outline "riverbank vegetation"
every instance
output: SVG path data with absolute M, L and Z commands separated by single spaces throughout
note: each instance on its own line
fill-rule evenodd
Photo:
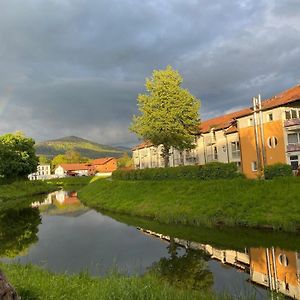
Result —
M 167 180 L 153 181 L 115 180 L 111 181 L 103 180 L 97 180 L 84 187 L 79 193 L 80 199 L 88 206 L 116 212 L 150 218 L 163 223 L 185 224 L 196 226 L 205 225 L 209 226 L 218 225 L 252 227 L 289 231 L 295 231 L 300 230 L 299 178 L 291 177 L 269 180 L 253 180 L 243 179 L 202 181 L 198 180 Z
M 152 300 L 157 299 L 175 300 L 180 299 L 190 300 L 203 299 L 231 299 L 226 296 L 215 296 L 212 292 L 203 290 L 202 292 L 197 291 L 177 288 L 165 282 L 160 281 L 155 275 L 135 276 L 130 277 L 113 272 L 105 277 L 101 278 L 92 278 L 86 273 L 82 273 L 77 275 L 59 274 L 52 273 L 32 265 L 28 265 L 24 266 L 16 264 L 8 264 L 0 263 L 0 269 L 2 269 L 10 283 L 16 288 L 17 292 L 21 298 L 25 300 L 38 299 L 48 300 L 53 299 L 63 299 L 67 300 L 84 299 L 116 299 L 129 300 L 133 299 L 137 300 L 142 299 Z
M 80 188 L 89 183 L 92 179 L 92 177 L 67 177 L 69 178 L 64 178 L 47 180 L 43 181 L 39 180 L 35 181 L 23 180 L 19 180 L 11 182 L 4 182 L 0 183 L 0 205 L 2 201 L 6 201 L 14 199 L 26 198 L 47 193 L 57 190 L 60 188 L 68 189 L 72 190 L 76 190 Z

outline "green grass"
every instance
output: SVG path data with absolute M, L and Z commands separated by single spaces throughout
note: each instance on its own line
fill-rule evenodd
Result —
M 10 184 L 8 184 L 0 185 L 0 202 L 1 204 L 1 200 L 5 201 L 18 198 L 25 197 L 33 196 L 53 191 L 57 189 L 57 186 L 53 184 L 49 184 L 48 182 L 38 181 L 34 181 L 23 180 L 19 181 L 16 181 Z
M 288 231 L 296 231 L 300 229 L 300 201 L 299 190 L 300 182 L 299 178 L 280 178 L 280 179 L 264 181 L 242 179 L 201 181 L 193 180 L 138 181 L 100 180 L 90 183 L 79 192 L 79 197 L 86 205 L 111 211 L 149 218 L 165 223 L 186 224 L 196 226 L 208 225 L 206 226 L 219 225 L 265 228 Z
M 48 193 L 60 189 L 58 188 L 63 188 L 67 190 L 77 190 L 88 184 L 92 179 L 92 177 L 68 177 L 70 178 L 55 179 L 42 181 L 40 180 L 35 181 L 23 180 L 16 181 L 8 184 L 0 184 L 0 204 L 5 201 L 31 197 Z
M 208 291 L 199 292 L 190 290 L 179 289 L 161 281 L 154 275 L 148 275 L 140 277 L 136 276 L 129 277 L 112 272 L 111 274 L 103 278 L 92 278 L 86 272 L 78 275 L 56 274 L 31 265 L 6 264 L 0 263 L 0 267 L 4 272 L 9 281 L 16 289 L 18 294 L 25 300 L 36 300 L 40 299 L 45 300 L 58 300 L 62 299 L 66 300 L 87 299 L 91 300 L 96 299 L 115 300 L 119 299 L 126 300 L 137 300 L 141 299 L 150 300 L 154 299 L 175 300 L 179 299 L 183 300 L 212 299 L 229 299 L 229 297 L 223 296 L 218 297 Z

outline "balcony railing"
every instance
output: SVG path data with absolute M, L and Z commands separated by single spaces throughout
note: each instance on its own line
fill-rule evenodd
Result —
M 211 162 L 219 160 L 218 159 L 217 155 L 213 154 L 208 154 L 206 158 L 207 158 L 207 162 Z
M 284 122 L 284 126 L 287 127 L 293 126 L 300 125 L 300 118 L 294 118 L 296 119 L 292 119 L 286 120 Z
M 236 150 L 238 151 L 232 151 L 232 158 L 235 159 L 240 159 L 240 150 Z
M 300 143 L 296 143 L 294 144 L 288 144 L 287 147 L 287 152 L 291 152 L 300 151 Z

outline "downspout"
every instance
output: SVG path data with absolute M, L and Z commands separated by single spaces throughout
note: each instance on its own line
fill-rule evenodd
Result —
M 273 290 L 272 277 L 271 273 L 270 262 L 269 250 L 270 249 L 266 248 L 266 252 L 267 264 L 268 275 L 269 287 L 271 291 Z
M 225 130 L 223 130 L 223 132 L 225 136 L 226 141 L 226 145 L 227 157 L 228 163 L 230 163 L 229 150 L 228 140 Z
M 264 131 L 263 118 L 262 109 L 261 100 L 261 96 L 259 93 L 258 98 L 259 112 L 260 124 L 261 142 L 262 148 L 263 168 L 267 165 L 266 154 L 265 142 L 264 137 Z
M 278 292 L 278 279 L 277 275 L 276 260 L 274 247 L 272 247 L 272 259 L 273 263 L 274 275 L 274 281 L 275 291 Z
M 257 113 L 257 98 L 253 97 L 253 111 L 254 109 L 253 117 L 253 121 L 255 137 L 256 150 L 257 158 L 257 171 L 259 172 L 259 176 L 261 176 L 261 170 L 262 172 L 261 163 L 261 152 L 259 142 L 258 130 Z

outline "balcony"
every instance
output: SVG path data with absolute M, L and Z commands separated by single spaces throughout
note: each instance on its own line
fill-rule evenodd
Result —
M 300 124 L 300 118 L 295 118 L 293 119 L 289 119 L 284 121 L 284 126 L 286 127 L 297 126 L 297 128 Z
M 214 154 L 208 154 L 206 158 L 207 162 L 211 162 L 218 161 L 218 156 Z
M 237 151 L 232 151 L 232 159 L 240 159 L 241 158 L 240 154 L 240 150 L 235 150 Z
M 287 147 L 287 152 L 293 152 L 300 151 L 300 143 L 296 143 L 294 144 L 288 144 Z

